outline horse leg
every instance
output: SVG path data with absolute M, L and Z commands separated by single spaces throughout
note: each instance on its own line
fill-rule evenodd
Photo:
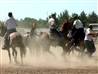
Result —
M 23 53 L 21 49 L 20 48 L 20 52 L 21 62 L 23 65 Z
M 15 48 L 16 47 L 12 47 L 12 51 L 13 49 L 12 54 L 14 58 L 15 63 L 18 63 L 17 58 L 17 52 Z
M 48 47 L 46 51 L 47 52 L 53 56 L 55 56 L 50 50 L 49 48 L 51 47 Z
M 80 42 L 80 43 L 79 47 L 80 45 L 80 50 L 78 51 L 80 51 L 79 55 L 82 56 L 83 56 L 85 52 L 85 48 L 84 41 Z
M 13 56 L 17 56 L 17 52 L 15 48 L 13 48 L 12 54 Z
M 72 40 L 68 42 L 66 46 L 66 54 L 68 54 L 69 55 L 73 49 L 74 47 L 74 43 L 73 42 L 75 41 Z
M 8 54 L 10 62 L 8 63 L 11 63 L 11 58 L 10 49 L 8 49 Z
M 68 53 L 66 52 L 69 51 L 65 49 L 67 49 L 65 44 L 62 44 L 61 46 L 63 50 L 62 55 L 63 56 Z
M 63 49 L 62 55 L 63 57 L 66 53 L 65 49 L 66 48 L 62 47 Z

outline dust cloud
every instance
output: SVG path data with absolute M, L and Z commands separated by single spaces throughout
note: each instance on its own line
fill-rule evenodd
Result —
M 57 69 L 72 68 L 81 68 L 94 67 L 98 67 L 98 58 L 97 60 L 98 54 L 98 50 L 95 52 L 97 53 L 93 53 L 95 54 L 91 57 L 84 56 L 82 57 L 78 55 L 78 52 L 73 53 L 75 54 L 71 53 L 70 55 L 61 56 L 62 52 L 62 48 L 58 46 L 54 47 L 53 48 L 51 45 L 50 50 L 53 54 L 53 55 L 47 52 L 43 52 L 42 49 L 40 49 L 36 51 L 36 49 L 32 47 L 30 50 L 27 48 L 27 53 L 24 59 L 24 66 L 28 67 L 32 67 L 45 68 L 53 68 Z M 13 59 L 12 58 L 12 62 L 13 63 L 9 64 L 9 60 L 8 55 L 6 50 L 1 50 L 0 48 L 0 63 L 3 67 L 3 65 L 10 66 L 17 66 L 17 64 L 15 64 Z M 19 57 L 20 53 L 18 49 L 18 58 L 17 58 L 20 63 L 20 55 Z M 98 47 L 96 44 L 97 49 L 98 49 Z M 32 52 L 30 51 L 31 49 L 32 51 Z M 40 52 L 37 51 L 41 50 L 40 51 Z

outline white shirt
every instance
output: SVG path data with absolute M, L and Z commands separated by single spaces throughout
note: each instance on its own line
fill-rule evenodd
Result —
M 5 22 L 5 26 L 7 27 L 7 30 L 14 29 L 16 29 L 16 24 L 17 26 L 16 21 L 14 18 L 10 18 Z
M 75 20 L 73 24 L 74 25 L 76 29 L 83 28 L 83 25 L 81 21 L 79 20 Z
M 49 24 L 49 28 L 55 28 L 56 24 L 55 25 L 55 20 L 52 18 L 50 18 L 48 22 Z
M 92 39 L 93 39 L 91 35 L 89 35 L 91 32 L 90 28 L 88 28 L 85 33 L 85 37 L 84 40 L 87 40 L 92 41 Z

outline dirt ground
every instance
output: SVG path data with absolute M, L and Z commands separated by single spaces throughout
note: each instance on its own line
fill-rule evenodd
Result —
M 64 57 L 61 56 L 62 50 L 62 48 L 58 46 L 56 47 L 51 47 L 50 49 L 53 53 L 55 56 L 52 55 L 48 53 L 41 53 L 38 55 L 33 54 L 35 53 L 30 53 L 28 49 L 27 52 L 25 59 L 24 57 L 24 64 L 15 64 L 12 58 L 12 63 L 9 63 L 9 61 L 7 51 L 1 50 L 0 48 L 0 74 L 98 74 L 98 50 L 96 51 L 92 57 L 83 56 L 85 57 L 78 56 L 78 54 L 76 51 L 75 54 L 72 54 L 68 56 L 67 55 Z M 20 63 L 20 58 L 18 53 L 18 60 Z M 98 44 L 96 44 L 96 48 L 98 49 Z M 1 43 L 1 47 L 3 43 L 1 41 L 0 45 Z M 33 46 L 32 49 L 34 49 Z M 19 51 L 18 52 L 19 54 Z

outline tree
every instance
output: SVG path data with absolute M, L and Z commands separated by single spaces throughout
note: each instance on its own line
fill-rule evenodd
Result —
M 79 17 L 82 22 L 84 26 L 87 26 L 88 22 L 87 24 L 87 17 L 84 11 L 81 12 Z
M 48 27 L 47 22 L 47 20 L 39 19 L 37 22 L 37 27 Z
M 94 11 L 92 13 L 88 15 L 88 22 L 91 23 L 98 23 L 98 17 Z
M 65 10 L 62 14 L 61 12 L 59 16 L 58 14 L 58 18 L 59 24 L 62 24 L 66 18 L 66 20 L 69 20 L 69 14 L 67 10 Z

